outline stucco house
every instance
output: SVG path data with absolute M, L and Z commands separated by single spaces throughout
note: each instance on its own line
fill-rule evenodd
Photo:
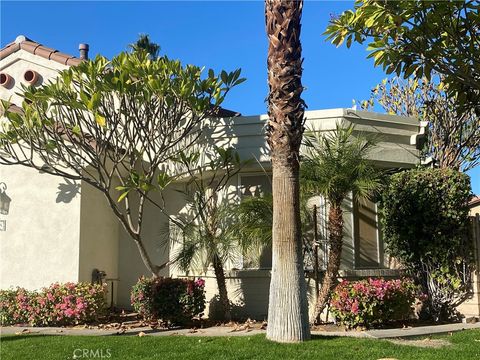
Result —
M 110 300 L 115 306 L 128 308 L 131 287 L 141 275 L 149 275 L 134 245 L 120 225 L 103 197 L 87 184 L 52 176 L 26 167 L 0 165 L 0 192 L 2 203 L 0 214 L 0 289 L 18 286 L 34 289 L 59 281 L 91 281 L 95 270 L 103 271 L 110 290 Z M 346 124 L 355 123 L 358 130 L 382 135 L 381 139 L 371 157 L 380 168 L 411 168 L 419 162 L 419 146 L 426 127 L 416 119 L 348 109 L 329 109 L 306 112 L 307 125 L 321 131 L 332 131 L 338 123 Z M 30 40 L 20 35 L 16 40 L 0 50 L 0 97 L 20 106 L 21 98 L 17 93 L 22 83 L 38 86 L 56 76 L 58 71 L 76 65 L 88 56 L 88 46 L 80 45 L 81 58 L 65 54 Z M 229 189 L 238 199 L 260 189 L 264 192 L 270 191 L 268 174 L 270 166 L 268 147 L 262 131 L 267 115 L 238 116 L 233 112 L 226 111 L 216 120 L 209 136 L 214 143 L 228 143 L 236 149 L 242 158 L 257 158 L 256 162 L 243 170 L 232 180 Z M 398 272 L 385 254 L 378 226 L 377 206 L 373 203 L 356 203 L 349 200 L 345 202 L 345 234 L 341 276 L 351 277 L 372 276 L 396 276 Z M 266 317 L 271 263 L 269 256 L 264 256 L 258 267 L 252 268 L 244 261 L 230 265 L 227 274 L 229 295 L 238 308 L 238 314 L 260 318 Z M 153 256 L 156 263 L 163 263 L 171 257 L 171 250 L 158 239 L 162 229 L 169 226 L 167 217 L 152 208 L 147 210 L 144 236 L 147 240 L 147 249 Z M 173 216 L 183 211 L 185 203 L 175 190 L 175 184 L 165 192 L 169 212 Z M 212 271 L 200 272 L 196 274 L 206 279 L 207 300 L 213 305 L 207 308 L 212 314 L 217 290 Z M 186 276 L 171 265 L 162 271 L 164 276 Z M 321 218 L 325 219 L 325 202 L 320 197 L 317 201 Z

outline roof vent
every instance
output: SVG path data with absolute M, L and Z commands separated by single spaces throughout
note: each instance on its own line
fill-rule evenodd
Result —
M 2 72 L 1 74 L 0 72 L 0 85 L 6 88 L 9 88 L 13 83 L 13 78 L 8 74 Z
M 39 81 L 40 77 L 40 76 L 36 71 L 32 70 L 27 70 L 24 74 L 24 80 L 31 85 L 34 85 Z
M 88 60 L 88 56 L 89 46 L 90 45 L 86 44 L 81 43 L 80 45 L 79 43 L 79 55 L 80 59 L 84 60 Z

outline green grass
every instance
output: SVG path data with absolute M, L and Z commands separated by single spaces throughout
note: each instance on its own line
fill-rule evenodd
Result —
M 38 360 L 73 359 L 74 349 L 85 349 L 93 351 L 88 357 L 79 357 L 85 359 L 193 359 L 266 359 L 285 360 L 289 359 L 354 360 L 387 358 L 421 360 L 425 359 L 440 360 L 459 360 L 480 359 L 480 330 L 469 330 L 455 333 L 451 336 L 440 336 L 451 342 L 450 346 L 438 349 L 399 345 L 395 345 L 385 340 L 359 339 L 340 337 L 314 337 L 311 341 L 300 344 L 278 344 L 267 341 L 263 335 L 236 337 L 196 337 L 174 336 L 157 337 L 149 336 L 142 337 L 130 336 L 52 336 L 30 335 L 4 336 L 0 338 L 0 356 L 1 360 L 18 359 L 34 359 Z M 76 353 L 81 356 L 81 350 Z

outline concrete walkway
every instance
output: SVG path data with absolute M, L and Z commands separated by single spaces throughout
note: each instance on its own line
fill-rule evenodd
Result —
M 122 330 L 114 329 L 105 330 L 101 329 L 72 328 L 50 327 L 0 327 L 0 335 L 40 334 L 45 335 L 65 335 L 88 336 L 101 336 L 124 335 L 137 336 L 141 333 L 145 336 L 172 336 L 176 335 L 187 336 L 248 336 L 260 334 L 265 334 L 264 330 L 257 329 L 237 330 L 233 327 L 219 326 L 196 330 L 188 329 L 160 330 L 147 327 L 142 327 Z M 446 333 L 470 329 L 480 329 L 480 323 L 470 324 L 457 323 L 453 324 L 428 326 L 399 329 L 387 329 L 363 331 L 313 331 L 312 335 L 329 336 L 343 336 L 363 338 L 375 338 L 379 339 L 392 338 L 399 338 L 417 336 L 424 336 L 433 334 Z
M 378 339 L 411 337 L 416 336 L 424 336 L 428 335 L 446 333 L 471 329 L 480 329 L 480 323 L 471 324 L 457 323 L 452 324 L 438 325 L 404 328 L 386 329 L 382 329 L 363 331 L 345 331 L 341 332 L 313 331 L 312 334 L 326 336 L 344 336 L 364 338 L 376 338 Z

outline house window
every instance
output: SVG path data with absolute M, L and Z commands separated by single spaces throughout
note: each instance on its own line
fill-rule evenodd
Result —
M 239 194 L 240 198 L 248 196 L 262 196 L 272 193 L 271 176 L 263 173 L 254 173 L 250 174 L 239 174 Z M 242 268 L 245 269 L 249 268 L 262 269 L 271 269 L 272 263 L 272 250 L 271 245 L 263 249 L 259 257 L 255 258 L 249 258 L 243 255 L 242 264 Z
M 383 261 L 383 244 L 381 243 L 380 234 L 378 226 L 378 209 L 377 204 L 368 200 L 360 201 L 354 206 L 354 223 L 355 245 L 355 268 L 360 269 L 365 269 L 378 268 L 382 267 Z

